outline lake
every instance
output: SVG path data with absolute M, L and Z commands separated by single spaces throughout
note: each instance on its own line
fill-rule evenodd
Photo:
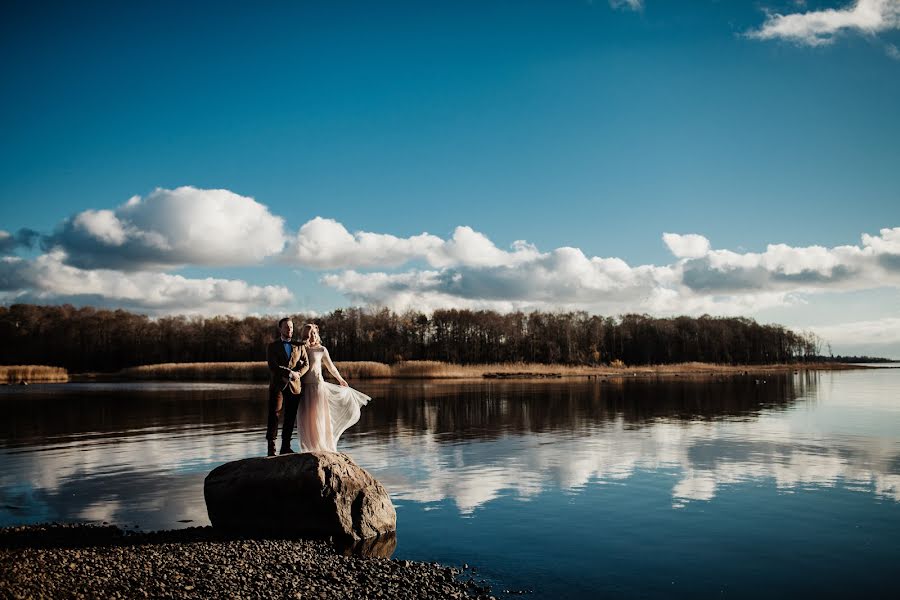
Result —
M 475 565 L 499 597 L 504 590 L 527 591 L 532 598 L 646 597 L 895 596 L 898 586 L 894 573 L 900 561 L 900 368 L 740 377 L 596 380 L 418 381 L 359 381 L 350 383 L 374 398 L 357 425 L 345 434 L 339 447 L 376 476 L 390 492 L 399 515 L 395 558 Z M 207 524 L 202 481 L 210 469 L 226 461 L 264 454 L 265 384 L 113 383 L 0 387 L 0 526 L 52 521 L 104 521 L 147 531 Z

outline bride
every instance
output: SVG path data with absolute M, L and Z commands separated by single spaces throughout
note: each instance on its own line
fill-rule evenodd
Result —
M 300 334 L 300 342 L 307 346 L 309 369 L 303 376 L 301 395 L 297 416 L 298 432 L 300 440 L 301 452 L 324 451 L 336 452 L 337 441 L 345 430 L 356 423 L 360 417 L 360 407 L 366 405 L 371 397 L 349 387 L 333 363 L 327 349 L 321 343 L 318 326 L 310 323 L 303 325 Z M 335 385 L 324 380 L 322 373 L 322 364 L 341 385 Z

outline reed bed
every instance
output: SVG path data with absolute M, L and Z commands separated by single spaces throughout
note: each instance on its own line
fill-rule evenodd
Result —
M 336 361 L 335 365 L 343 377 L 349 379 L 365 379 L 388 378 L 393 377 L 391 366 L 383 363 L 372 361 Z
M 662 365 L 631 367 L 625 367 L 621 370 L 628 374 L 636 373 L 641 374 L 676 374 L 693 375 L 716 374 L 744 374 L 819 370 L 842 370 L 871 368 L 859 364 L 843 363 L 779 363 L 759 365 L 739 365 L 690 362 Z
M 168 363 L 138 366 L 121 370 L 117 375 L 126 379 L 147 380 L 213 381 L 229 380 L 238 381 L 247 381 L 268 380 L 269 374 L 266 362 L 262 361 L 255 362 L 220 362 L 198 363 Z
M 0 382 L 4 382 L 8 384 L 31 383 L 41 382 L 44 383 L 51 382 L 55 383 L 60 382 L 67 382 L 69 378 L 67 370 L 61 367 L 34 365 L 14 365 L 10 366 L 0 366 Z
M 480 377 L 481 373 L 475 374 L 472 366 L 461 365 L 436 361 L 430 361 L 423 360 L 419 361 L 403 361 L 390 366 L 391 370 L 391 376 L 394 378 L 430 378 L 434 379 L 451 378 Z
M 834 363 L 778 364 L 764 365 L 735 365 L 692 362 L 660 365 L 629 366 L 617 360 L 612 365 L 573 365 L 530 363 L 505 363 L 462 365 L 437 361 L 403 361 L 390 366 L 379 363 L 367 363 L 380 366 L 369 375 L 364 371 L 354 376 L 360 378 L 420 378 L 439 379 L 507 377 L 605 377 L 645 375 L 696 374 L 731 374 L 809 370 L 837 370 L 859 368 L 858 365 Z M 336 363 L 344 375 L 342 364 L 350 363 Z
M 801 370 L 836 370 L 859 367 L 855 365 L 828 363 L 753 365 L 725 365 L 706 363 L 685 363 L 662 365 L 629 366 L 619 363 L 612 365 L 591 366 L 527 363 L 509 363 L 461 365 L 436 361 L 404 361 L 392 365 L 371 361 L 337 361 L 335 366 L 346 379 L 379 379 L 384 378 L 415 379 L 514 378 L 658 376 L 673 375 L 715 375 L 796 371 Z M 266 362 L 252 362 L 192 363 L 168 363 L 127 368 L 115 375 L 125 379 L 152 380 L 220 381 L 266 381 L 270 377 Z M 54 367 L 38 367 L 50 369 Z
M 530 363 L 506 363 L 463 365 L 434 361 L 404 361 L 391 366 L 392 378 L 430 378 L 434 379 L 451 378 L 478 378 L 496 376 L 513 376 L 530 377 L 565 376 L 588 375 L 598 372 L 598 367 L 561 365 Z

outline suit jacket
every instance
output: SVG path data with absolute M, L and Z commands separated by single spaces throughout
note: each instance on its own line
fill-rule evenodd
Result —
M 309 370 L 309 362 L 306 347 L 296 342 L 291 342 L 291 353 L 289 357 L 285 352 L 284 343 L 279 339 L 269 344 L 266 349 L 267 361 L 270 372 L 270 393 L 288 388 L 295 394 L 301 394 L 301 383 L 299 379 L 291 380 L 287 371 L 282 366 L 296 372 L 300 378 Z

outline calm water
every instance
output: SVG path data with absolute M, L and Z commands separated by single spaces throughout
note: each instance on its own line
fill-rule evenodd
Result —
M 359 382 L 358 387 L 376 398 L 342 440 L 342 448 L 380 479 L 391 493 L 398 511 L 398 557 L 460 565 L 474 564 L 495 589 L 531 590 L 531 597 L 625 597 L 892 596 L 899 591 L 895 572 L 900 560 L 900 369 L 753 379 L 639 381 Z M 264 453 L 265 386 L 209 384 L 70 384 L 0 388 L 0 526 L 58 520 L 105 521 L 146 530 L 208 524 L 202 492 L 203 477 L 218 463 Z

